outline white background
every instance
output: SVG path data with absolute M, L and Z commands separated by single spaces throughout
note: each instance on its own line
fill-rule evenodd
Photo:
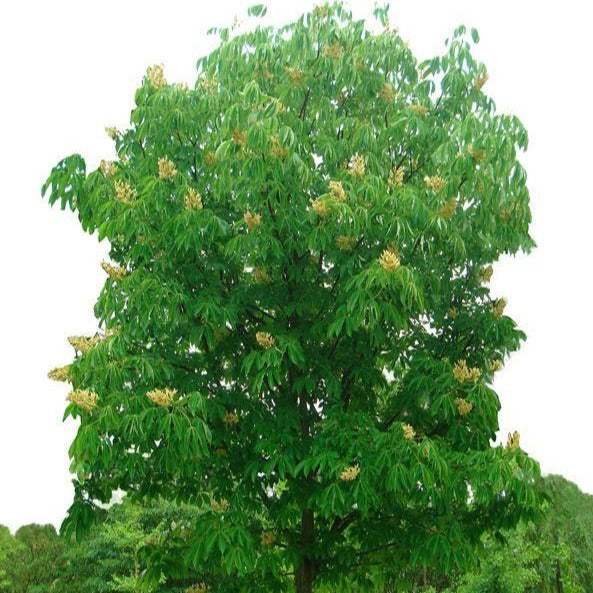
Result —
M 153 1 L 25 1 L 3 3 L 0 12 L 1 84 L 0 89 L 0 242 L 2 285 L 0 292 L 0 522 L 14 528 L 26 522 L 60 522 L 71 499 L 67 451 L 75 426 L 61 421 L 67 386 L 48 381 L 45 374 L 52 367 L 70 362 L 72 355 L 66 336 L 95 332 L 92 308 L 105 276 L 99 266 L 107 247 L 81 231 L 74 215 L 49 208 L 38 192 L 52 165 L 64 156 L 80 151 L 91 169 L 114 153 L 103 126 L 126 126 L 134 93 L 148 65 L 163 62 L 168 80 L 193 83 L 195 60 L 210 48 L 214 40 L 204 34 L 211 25 L 229 25 L 236 13 L 243 19 L 251 2 Z M 445 38 L 461 23 L 478 28 L 482 39 L 476 54 L 486 63 L 491 77 L 484 90 L 494 98 L 500 111 L 518 114 L 530 132 L 530 147 L 524 162 L 527 168 L 534 220 L 532 233 L 539 245 L 530 257 L 515 257 L 496 266 L 492 284 L 495 294 L 509 297 L 508 311 L 528 334 L 527 344 L 508 363 L 495 384 L 502 400 L 501 435 L 518 428 L 523 448 L 539 460 L 545 472 L 562 474 L 593 494 L 591 420 L 592 318 L 591 307 L 592 169 L 591 40 L 585 2 L 400 0 L 392 2 L 391 19 L 420 59 L 442 51 Z M 270 22 L 279 23 L 300 15 L 312 2 L 277 0 L 268 3 Z M 352 2 L 357 16 L 371 15 L 372 2 Z

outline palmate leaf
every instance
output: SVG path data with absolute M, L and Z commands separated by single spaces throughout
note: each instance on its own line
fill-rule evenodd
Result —
M 81 529 L 89 522 L 95 502 L 108 502 L 114 489 L 138 498 L 162 497 L 195 504 L 198 510 L 186 558 L 214 590 L 226 591 L 292 587 L 295 572 L 297 591 L 310 591 L 314 583 L 345 588 L 380 583 L 381 565 L 399 566 L 412 562 L 447 569 L 468 562 L 483 530 L 508 526 L 535 511 L 538 468 L 511 437 L 508 447 L 493 447 L 500 403 L 491 386 L 494 374 L 525 337 L 488 287 L 489 267 L 502 255 L 532 248 L 527 178 L 516 157 L 527 145 L 527 134 L 517 118 L 495 114 L 494 103 L 484 92 L 485 68 L 472 57 L 470 37 L 462 26 L 447 43 L 444 54 L 419 64 L 396 32 L 373 33 L 339 4 L 323 6 L 284 28 L 259 27 L 242 34 L 219 29 L 220 47 L 198 61 L 198 78 L 194 89 L 167 83 L 160 67 L 151 67 L 136 95 L 129 128 L 114 134 L 118 159 L 88 173 L 80 155 L 68 156 L 53 169 L 43 189 L 51 202 L 75 209 L 84 229 L 109 240 L 111 262 L 104 267 L 109 276 L 94 307 L 100 328 L 96 337 L 74 340 L 77 355 L 67 374 L 74 387 L 66 414 L 80 418 L 80 428 L 70 450 L 78 495 L 64 529 Z M 387 25 L 387 9 L 377 8 L 376 16 Z M 249 14 L 264 17 L 264 6 L 255 6 Z

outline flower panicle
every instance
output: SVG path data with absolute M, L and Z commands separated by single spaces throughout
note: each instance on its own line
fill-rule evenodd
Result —
M 504 310 L 507 304 L 507 298 L 502 297 L 495 300 L 491 308 L 492 313 L 495 318 L 500 319 L 504 314 Z
M 122 279 L 127 276 L 128 272 L 125 268 L 110 263 L 106 261 L 101 262 L 101 266 L 111 280 L 118 281 Z
M 465 416 L 470 413 L 473 408 L 473 403 L 469 402 L 463 398 L 459 397 L 455 399 L 455 403 L 457 407 L 458 412 L 461 416 Z
M 89 390 L 81 389 L 71 390 L 66 399 L 67 400 L 88 412 L 92 412 L 96 407 L 98 405 L 99 397 L 96 393 Z
M 252 213 L 249 211 L 247 211 L 244 216 L 244 221 L 247 226 L 249 230 L 251 230 L 259 226 L 262 222 L 262 218 L 261 214 L 257 213 Z
M 379 259 L 379 263 L 384 270 L 391 273 L 397 271 L 401 265 L 401 262 L 398 254 L 392 249 L 385 249 L 382 253 Z
M 260 347 L 267 349 L 272 348 L 275 344 L 275 339 L 270 333 L 262 331 L 258 331 L 256 334 L 256 340 Z
M 340 480 L 346 482 L 350 481 L 354 481 L 358 476 L 360 472 L 360 469 L 358 464 L 347 467 L 343 470 L 340 475 Z
M 445 186 L 447 182 L 445 179 L 438 175 L 428 176 L 427 174 L 424 178 L 424 182 L 426 187 L 430 189 L 436 193 L 439 193 Z
M 462 359 L 455 363 L 453 370 L 453 375 L 456 381 L 460 383 L 474 383 L 481 377 L 481 372 L 479 368 L 475 367 L 469 367 L 466 360 Z
M 82 354 L 86 354 L 89 350 L 101 342 L 102 338 L 98 335 L 89 337 L 85 336 L 72 336 L 68 337 L 68 341 L 71 346 Z
M 172 388 L 166 387 L 168 388 L 156 388 L 147 392 L 146 396 L 154 403 L 162 407 L 168 407 L 172 404 L 174 399 L 177 394 L 177 390 Z
M 154 89 L 158 89 L 167 86 L 167 82 L 164 73 L 164 69 L 162 64 L 156 64 L 147 68 L 146 76 L 150 84 Z
M 402 429 L 404 437 L 407 440 L 414 440 L 416 437 L 416 433 L 415 429 L 409 424 L 406 423 L 402 424 Z
M 120 201 L 127 205 L 131 205 L 136 197 L 136 190 L 127 182 L 118 180 L 114 182 L 115 194 L 115 198 Z
M 159 179 L 164 180 L 171 179 L 177 175 L 177 170 L 172 160 L 167 156 L 163 156 L 158 159 L 158 175 Z
M 187 210 L 199 210 L 203 208 L 202 196 L 194 188 L 189 188 L 185 196 L 184 201 L 184 208 Z
M 515 430 L 511 433 L 508 433 L 507 441 L 506 446 L 506 450 L 511 451 L 518 450 L 520 447 L 520 436 L 519 432 Z
M 49 379 L 60 382 L 70 382 L 70 377 L 71 365 L 66 365 L 61 367 L 57 367 L 50 370 L 47 375 Z

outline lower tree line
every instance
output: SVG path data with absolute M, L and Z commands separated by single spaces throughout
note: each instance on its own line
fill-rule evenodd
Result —
M 0 593 L 95 593 L 128 592 L 164 593 L 232 591 L 232 583 L 219 583 L 193 571 L 184 554 L 196 509 L 165 501 L 141 506 L 125 501 L 106 512 L 104 520 L 95 526 L 83 537 L 75 541 L 61 537 L 51 525 L 25 525 L 12 534 L 7 527 L 0 526 Z M 414 592 L 425 593 L 588 593 L 593 591 L 593 496 L 582 493 L 577 486 L 557 475 L 542 479 L 545 501 L 540 521 L 524 524 L 505 532 L 485 535 L 478 564 L 466 573 L 443 574 L 426 567 L 411 567 L 403 573 L 384 573 L 384 582 L 375 587 L 374 593 Z M 259 583 L 254 590 L 266 591 L 266 583 Z

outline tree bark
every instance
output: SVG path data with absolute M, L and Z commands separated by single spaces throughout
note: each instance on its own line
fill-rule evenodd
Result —
M 314 518 L 313 511 L 309 509 L 305 509 L 302 513 L 301 522 L 301 532 L 302 558 L 301 562 L 295 572 L 295 587 L 296 593 L 312 593 L 315 576 L 315 564 L 311 554 L 312 548 L 314 541 Z

